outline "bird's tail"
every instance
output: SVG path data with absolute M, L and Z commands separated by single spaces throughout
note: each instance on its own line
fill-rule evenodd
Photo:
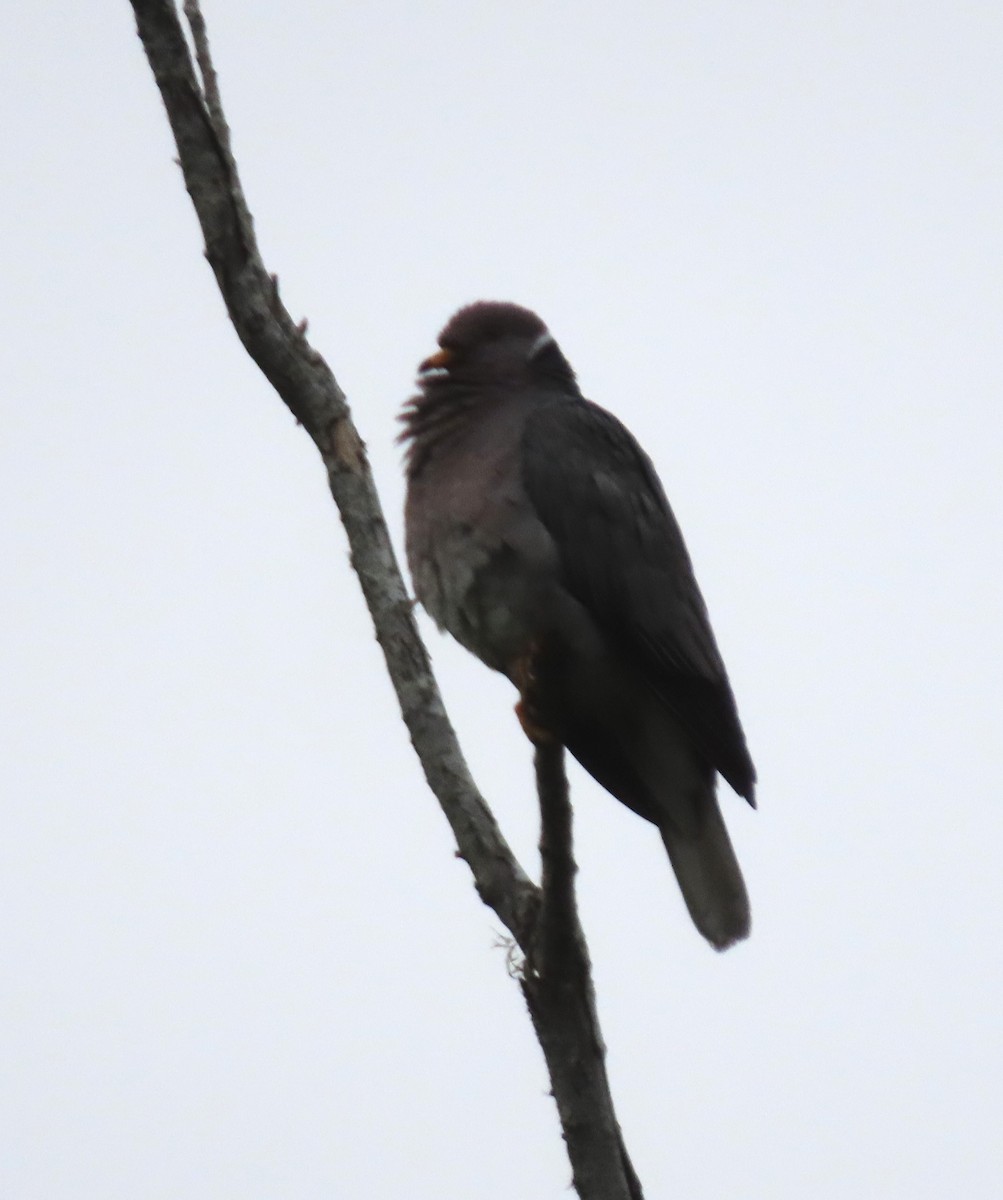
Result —
M 702 807 L 699 829 L 684 832 L 667 822 L 660 826 L 661 835 L 680 886 L 687 907 L 698 930 L 716 949 L 722 950 L 749 935 L 751 921 L 749 900 L 744 881 L 715 797 L 711 795 Z

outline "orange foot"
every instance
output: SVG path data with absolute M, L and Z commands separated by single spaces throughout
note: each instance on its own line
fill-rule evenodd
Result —
M 531 703 L 524 698 L 517 702 L 515 706 L 515 713 L 526 735 L 534 745 L 545 745 L 554 744 L 557 740 L 556 736 L 547 727 L 540 723 L 538 717 L 533 711 Z
M 538 683 L 536 671 L 536 662 L 540 649 L 539 645 L 534 641 L 516 661 L 511 676 L 520 692 L 520 699 L 515 706 L 515 713 L 523 729 L 530 741 L 536 744 L 552 744 L 558 740 L 553 732 L 547 727 L 537 705 L 535 695 Z

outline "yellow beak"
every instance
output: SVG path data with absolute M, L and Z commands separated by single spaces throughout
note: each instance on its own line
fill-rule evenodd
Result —
M 439 369 L 446 368 L 455 357 L 454 352 L 448 349 L 440 349 L 424 360 L 419 367 L 419 373 L 435 369 Z

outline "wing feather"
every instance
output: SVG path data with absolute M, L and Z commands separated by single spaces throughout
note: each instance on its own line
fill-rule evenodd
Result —
M 624 426 L 609 412 L 590 402 L 568 396 L 539 406 L 527 420 L 521 448 L 523 482 L 527 495 L 558 548 L 566 587 L 588 610 L 609 639 L 636 664 L 712 766 L 753 805 L 755 774 L 728 678 L 680 530 L 650 460 Z

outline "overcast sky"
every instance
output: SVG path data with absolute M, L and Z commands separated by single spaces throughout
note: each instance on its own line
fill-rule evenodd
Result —
M 1003 12 L 998 3 L 313 4 L 218 0 L 205 8 L 237 154 L 266 262 L 352 401 L 400 547 L 402 486 L 394 417 L 446 317 L 473 298 L 515 299 L 540 311 L 578 372 L 585 393 L 619 414 L 651 453 L 686 534 L 760 773 L 758 814 L 723 788 L 722 803 L 752 893 L 752 940 L 719 957 L 692 930 L 657 834 L 574 769 L 581 898 L 618 1109 L 635 1165 L 651 1198 L 995 1200 L 1001 1193 L 1003 1097 L 1003 805 L 1000 798 L 1003 376 Z M 566 1196 L 570 1176 L 539 1053 L 491 913 L 479 903 L 401 725 L 315 450 L 238 345 L 208 269 L 163 112 L 126 3 L 52 6 L 12 0 L 0 56 L 5 184 L 0 193 L 3 436 L 0 440 L 0 1194 L 6 1200 L 327 1200 L 359 1196 L 495 1200 Z M 537 872 L 530 750 L 513 717 L 511 688 L 425 624 L 436 666 L 475 776 L 527 869 Z

